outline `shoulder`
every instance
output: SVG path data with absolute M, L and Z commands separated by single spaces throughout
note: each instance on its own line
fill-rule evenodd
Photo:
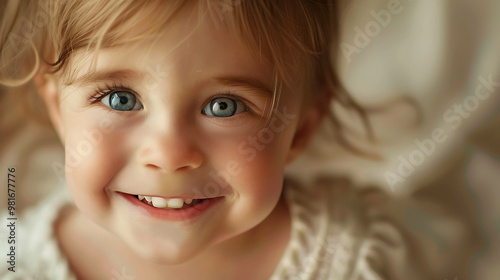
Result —
M 359 216 L 356 222 L 357 226 L 355 237 L 356 237 L 356 255 L 352 261 L 352 266 L 350 267 L 351 277 L 365 279 L 429 279 L 431 275 L 427 272 L 418 251 L 424 248 L 418 248 L 411 235 L 405 220 L 403 219 L 405 208 L 402 202 L 379 189 L 373 188 L 362 189 L 355 192 L 360 205 L 360 211 Z
M 359 237 L 358 224 L 360 209 L 359 200 L 348 182 L 344 180 L 322 178 L 309 185 L 289 180 L 285 181 L 285 195 L 290 212 L 292 224 L 289 244 L 280 263 L 271 279 L 345 279 L 348 272 L 343 266 L 352 263 L 351 259 L 356 255 L 355 251 Z
M 64 215 L 66 209 L 72 205 L 71 199 L 65 188 L 59 188 L 39 202 L 35 207 L 29 209 L 14 221 L 15 227 L 14 234 L 11 232 L 6 232 L 6 237 L 14 235 L 15 239 L 6 250 L 14 249 L 15 255 L 14 262 L 8 263 L 2 262 L 0 266 L 0 278 L 5 279 L 72 279 L 68 263 L 64 258 L 59 248 L 54 232 L 55 225 L 60 217 Z M 7 220 L 7 213 L 2 213 L 2 220 Z
M 288 182 L 286 187 L 291 187 L 288 194 L 292 219 L 292 242 L 296 243 L 297 266 L 299 270 L 295 271 L 303 277 L 298 279 L 429 279 L 435 276 L 437 270 L 429 269 L 429 261 L 425 258 L 440 245 L 435 243 L 432 236 L 422 236 L 415 232 L 415 226 L 411 222 L 413 214 L 425 210 L 429 214 L 427 218 L 421 215 L 418 227 L 427 228 L 431 222 L 432 211 L 411 199 L 393 197 L 377 188 L 373 187 L 359 189 L 354 187 L 349 180 L 323 177 L 308 185 Z M 434 237 L 445 239 L 451 236 L 451 231 L 435 232 Z M 442 220 L 443 223 L 452 225 L 453 221 Z

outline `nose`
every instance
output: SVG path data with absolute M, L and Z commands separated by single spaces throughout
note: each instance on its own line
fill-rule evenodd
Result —
M 164 173 L 171 173 L 195 169 L 201 166 L 203 162 L 203 155 L 192 140 L 193 139 L 186 131 L 182 132 L 162 131 L 158 132 L 148 133 L 148 136 L 144 137 L 138 152 L 138 158 L 141 165 L 149 170 L 158 171 Z

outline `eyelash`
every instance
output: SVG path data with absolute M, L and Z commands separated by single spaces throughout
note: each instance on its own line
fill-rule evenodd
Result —
M 98 86 L 94 93 L 90 96 L 89 100 L 89 104 L 94 104 L 98 102 L 107 95 L 120 91 L 127 91 L 132 93 L 137 96 L 140 102 L 140 95 L 128 87 L 114 83 L 112 84 L 108 84 L 103 87 Z
M 245 113 L 247 112 L 254 113 L 254 112 L 247 103 L 249 103 L 247 100 L 239 96 L 234 94 L 230 91 L 226 91 L 226 92 L 216 94 L 212 96 L 205 102 L 201 111 L 203 111 L 203 108 L 210 102 L 214 99 L 219 98 L 229 98 L 233 99 L 238 103 L 243 104 L 241 105 L 245 106 Z
M 140 95 L 128 87 L 122 85 L 120 84 L 114 83 L 112 84 L 108 84 L 103 87 L 98 86 L 94 93 L 90 96 L 89 100 L 89 104 L 94 104 L 99 102 L 107 95 L 120 91 L 127 91 L 132 93 L 137 96 L 140 102 Z M 245 106 L 245 112 L 256 113 L 248 105 L 249 102 L 245 99 L 239 96 L 234 94 L 230 91 L 225 92 L 216 94 L 210 97 L 210 99 L 206 101 L 200 111 L 204 111 L 203 110 L 207 103 L 212 101 L 213 99 L 226 97 L 227 98 L 231 98 Z

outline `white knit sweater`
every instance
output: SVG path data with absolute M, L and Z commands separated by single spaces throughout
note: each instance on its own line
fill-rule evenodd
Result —
M 400 228 L 397 219 L 390 219 L 391 211 L 397 210 L 389 198 L 374 190 L 361 192 L 353 190 L 347 183 L 337 181 L 333 183 L 320 182 L 313 187 L 303 188 L 290 182 L 286 182 L 285 193 L 292 220 L 292 230 L 290 240 L 279 263 L 270 279 L 347 279 L 351 280 L 406 279 L 431 279 L 417 260 L 412 257 L 409 242 Z M 60 249 L 54 234 L 54 224 L 66 205 L 73 203 L 66 189 L 59 189 L 25 214 L 19 221 L 18 230 L 16 273 L 7 270 L 8 264 L 4 261 L 0 262 L 0 279 L 76 279 Z M 2 237 L 2 256 L 5 251 L 5 237 Z M 7 220 L 4 212 L 1 220 Z

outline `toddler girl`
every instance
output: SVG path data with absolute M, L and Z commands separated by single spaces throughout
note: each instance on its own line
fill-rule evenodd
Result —
M 338 4 L 334 1 L 283 0 L 279 1 L 151 1 L 119 0 L 99 1 L 49 0 L 45 1 L 7 1 L 1 4 L 3 9 L 1 32 L 1 81 L 6 92 L 23 88 L 22 100 L 43 100 L 52 123 L 65 149 L 66 184 L 24 216 L 19 230 L 18 260 L 13 273 L 2 261 L 1 279 L 428 279 L 421 259 L 414 257 L 396 218 L 390 219 L 388 213 L 398 208 L 377 191 L 354 191 L 347 182 L 322 179 L 311 187 L 284 180 L 284 169 L 307 145 L 325 116 L 330 116 L 339 129 L 338 122 L 329 111 L 331 102 L 338 102 L 364 116 L 363 111 L 342 89 L 334 69 L 338 40 Z M 339 139 L 349 148 L 355 150 L 340 133 Z

